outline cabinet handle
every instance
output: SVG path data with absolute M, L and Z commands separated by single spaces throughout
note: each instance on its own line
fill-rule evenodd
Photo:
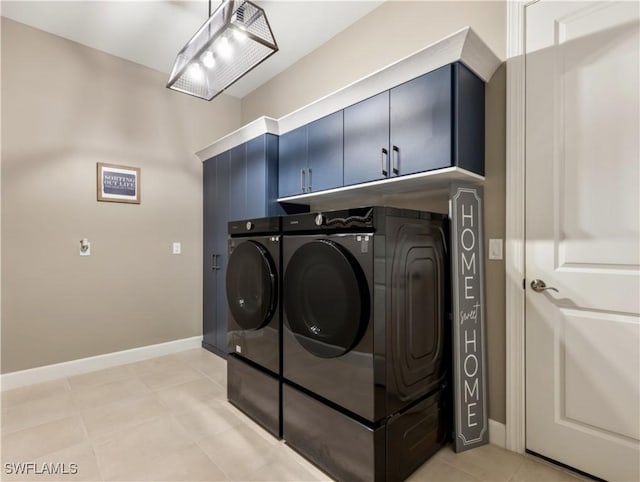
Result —
M 305 181 L 305 169 L 301 169 L 300 174 L 300 188 L 303 193 L 306 192 Z
M 310 168 L 307 169 L 308 173 L 308 183 L 307 188 L 308 192 L 311 192 L 312 190 L 312 169 Z
M 213 254 L 212 257 L 212 270 L 219 270 L 221 269 L 217 262 L 219 258 L 220 255 L 216 254 Z
M 388 176 L 388 171 L 387 167 L 388 163 L 388 151 L 386 148 L 382 148 L 381 153 L 381 169 L 382 175 L 387 176 Z
M 392 170 L 394 174 L 399 174 L 399 149 L 398 147 L 394 145 L 392 149 Z

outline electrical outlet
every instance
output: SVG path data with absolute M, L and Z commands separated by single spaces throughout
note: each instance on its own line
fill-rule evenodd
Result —
M 503 260 L 503 239 L 489 239 L 489 260 Z
M 178 255 L 181 254 L 181 243 L 179 242 L 173 242 L 172 248 L 172 252 L 174 255 Z

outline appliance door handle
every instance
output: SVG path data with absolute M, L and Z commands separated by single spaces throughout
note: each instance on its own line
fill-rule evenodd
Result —
M 305 187 L 306 181 L 306 169 L 301 169 L 300 172 L 300 189 L 303 193 L 306 192 L 306 185 Z
M 388 167 L 387 169 L 388 163 L 388 151 L 386 148 L 382 148 L 381 151 L 381 171 L 383 176 L 388 176 Z
M 399 149 L 395 144 L 392 148 L 392 170 L 393 174 L 399 174 Z
M 309 168 L 307 168 L 308 180 L 307 191 L 310 192 L 312 191 L 312 170 L 309 166 Z

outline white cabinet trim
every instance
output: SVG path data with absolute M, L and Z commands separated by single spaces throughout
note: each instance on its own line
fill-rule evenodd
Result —
M 449 167 L 429 171 L 377 180 L 354 185 L 350 185 L 326 190 L 279 198 L 277 202 L 285 202 L 307 204 L 324 199 L 336 200 L 355 199 L 364 194 L 375 194 L 379 195 L 390 194 L 397 194 L 407 192 L 417 192 L 428 189 L 432 193 L 439 190 L 447 191 L 451 182 L 468 182 L 476 184 L 483 184 L 485 177 L 459 167 Z

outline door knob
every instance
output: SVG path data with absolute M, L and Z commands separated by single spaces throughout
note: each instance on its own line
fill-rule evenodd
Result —
M 551 290 L 556 292 L 560 292 L 554 287 L 547 287 L 545 282 L 542 280 L 538 279 L 534 279 L 531 283 L 530 285 L 532 289 L 536 292 L 543 292 L 547 290 Z

